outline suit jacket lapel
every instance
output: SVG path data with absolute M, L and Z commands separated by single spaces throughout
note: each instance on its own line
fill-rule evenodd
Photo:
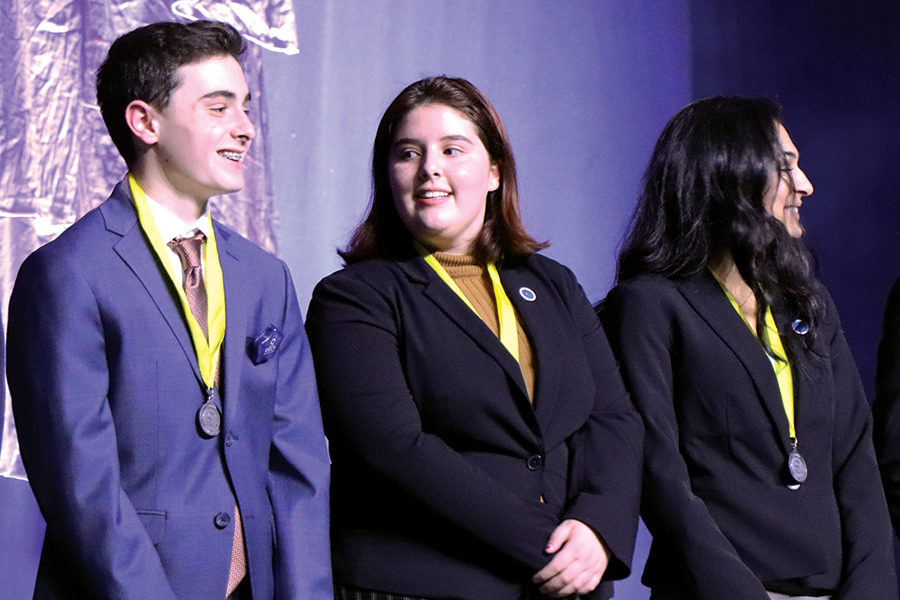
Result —
M 794 393 L 794 418 L 796 431 L 798 439 L 802 437 L 801 428 L 801 417 L 805 417 L 807 409 L 813 406 L 819 401 L 808 382 L 817 380 L 820 374 L 816 372 L 822 366 L 811 359 L 805 352 L 799 352 L 791 358 L 791 363 Z M 796 336 L 790 325 L 793 318 L 783 315 L 773 314 L 779 331 L 786 332 L 786 336 Z
M 423 258 L 417 256 L 397 263 L 411 281 L 421 285 L 423 296 L 440 308 L 456 325 L 498 363 L 519 388 L 527 403 L 528 399 L 527 389 L 518 363 L 490 329 L 438 276 L 427 264 Z
M 758 340 L 737 313 L 718 283 L 710 273 L 704 271 L 701 275 L 693 277 L 679 285 L 679 290 L 694 309 L 709 325 L 726 345 L 731 349 L 746 369 L 755 385 L 757 393 L 770 417 L 776 426 L 783 446 L 788 450 L 790 446 L 788 434 L 789 428 L 778 384 L 770 360 L 763 350 Z
M 137 216 L 126 179 L 117 185 L 109 199 L 99 207 L 109 231 L 122 237 L 114 246 L 114 250 L 128 266 L 144 287 L 167 323 L 176 338 L 201 385 L 203 385 L 195 353 L 180 305 L 173 290 L 168 276 L 158 261 L 137 220 Z
M 215 231 L 224 286 L 226 313 L 226 332 L 220 359 L 224 372 L 224 389 L 225 399 L 223 408 L 226 421 L 234 419 L 236 415 L 242 370 L 241 363 L 248 341 L 242 338 L 242 334 L 247 331 L 246 323 L 248 312 L 249 295 L 240 286 L 240 282 L 247 281 L 247 276 L 241 272 L 245 268 L 231 242 L 231 233 L 214 221 Z
M 503 268 L 500 273 L 504 288 L 515 308 L 518 317 L 529 338 L 534 356 L 536 373 L 534 407 L 539 422 L 546 423 L 552 418 L 558 399 L 562 369 L 559 358 L 563 353 L 559 346 L 559 340 L 555 316 L 558 311 L 557 307 L 548 306 L 556 297 L 528 268 Z M 528 301 L 525 296 L 534 297 Z M 529 289 L 534 296 L 528 294 Z

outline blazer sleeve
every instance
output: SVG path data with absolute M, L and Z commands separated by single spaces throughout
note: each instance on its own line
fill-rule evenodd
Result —
M 329 536 L 329 459 L 324 435 L 312 360 L 294 287 L 286 266 L 282 264 L 286 302 L 282 333 L 285 337 L 278 352 L 278 374 L 273 420 L 273 438 L 269 466 L 268 491 L 274 515 L 276 541 L 273 560 L 276 595 L 277 599 L 329 599 L 333 598 Z
M 536 502 L 527 502 L 453 450 L 438 436 L 424 431 L 414 399 L 407 384 L 398 344 L 400 322 L 404 317 L 395 305 L 371 283 L 356 277 L 346 269 L 318 283 L 307 314 L 307 328 L 313 350 L 326 431 L 335 446 L 340 444 L 371 471 L 389 480 L 411 499 L 429 509 L 435 516 L 535 572 L 548 562 L 542 549 L 558 522 L 550 507 Z
M 710 514 L 706 505 L 693 491 L 686 463 L 681 455 L 678 425 L 675 408 L 676 394 L 672 363 L 676 335 L 674 316 L 665 299 L 668 289 L 625 282 L 614 288 L 603 303 L 602 318 L 628 389 L 645 425 L 642 515 L 651 533 L 672 543 L 671 554 L 681 558 L 683 573 L 690 575 L 691 596 L 700 600 L 765 600 L 769 597 L 762 584 L 745 564 Z
M 603 579 L 622 579 L 629 575 L 637 531 L 640 500 L 644 430 L 642 422 L 627 393 L 610 345 L 594 310 L 574 276 L 567 272 L 566 285 L 562 292 L 574 321 L 582 335 L 582 342 L 590 362 L 594 384 L 593 409 L 587 422 L 568 442 L 572 456 L 571 479 L 575 488 L 563 518 L 576 519 L 590 526 L 605 544 L 611 559 Z
M 875 395 L 873 406 L 873 436 L 880 467 L 882 480 L 889 508 L 894 530 L 900 533 L 900 279 L 898 279 L 891 290 L 888 298 L 883 321 L 882 335 L 878 350 Z
M 107 352 L 111 352 L 104 337 L 104 326 L 97 299 L 77 266 L 59 254 L 38 251 L 25 261 L 18 275 L 9 305 L 8 350 L 8 376 L 22 459 L 37 501 L 56 544 L 70 551 L 80 568 L 82 576 L 99 597 L 128 598 L 176 599 L 151 540 L 121 484 L 115 429 L 107 396 L 109 378 Z
M 838 320 L 837 313 L 833 303 L 829 302 L 829 308 L 835 324 L 829 354 L 835 387 L 834 439 L 833 444 L 834 482 L 843 531 L 844 553 L 842 584 L 834 599 L 866 598 L 892 600 L 897 597 L 897 584 L 894 570 L 893 537 L 888 525 L 890 521 L 872 441 L 871 415 L 858 372 Z

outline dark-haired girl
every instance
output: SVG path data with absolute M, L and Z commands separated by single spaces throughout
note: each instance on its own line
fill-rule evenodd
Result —
M 332 455 L 332 538 L 336 598 L 362 600 L 425 598 L 495 600 L 580 595 L 585 598 L 609 598 L 612 580 L 627 576 L 636 532 L 641 466 L 642 424 L 628 398 L 600 323 L 571 271 L 536 252 L 544 246 L 528 236 L 519 217 L 514 161 L 502 123 L 487 99 L 466 80 L 436 76 L 410 85 L 390 104 L 377 130 L 373 154 L 373 203 L 342 255 L 349 264 L 317 285 L 306 319 Z
M 643 579 L 654 599 L 765 600 L 769 598 L 897 599 L 890 526 L 871 442 L 870 412 L 832 300 L 814 275 L 813 259 L 802 238 L 799 210 L 814 189 L 798 164 L 799 155 L 774 104 L 762 99 L 719 97 L 698 101 L 681 110 L 665 127 L 650 158 L 636 211 L 618 259 L 618 282 L 600 312 L 633 399 L 645 422 L 645 468 L 642 514 L 654 538 Z

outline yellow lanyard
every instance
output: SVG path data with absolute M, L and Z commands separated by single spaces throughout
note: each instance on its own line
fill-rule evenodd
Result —
M 196 355 L 201 376 L 206 387 L 210 389 L 214 387 L 215 374 L 225 330 L 225 299 L 223 277 L 218 257 L 217 247 L 213 228 L 210 222 L 203 272 L 208 298 L 208 321 L 209 341 L 205 337 L 190 308 L 187 298 L 169 259 L 167 246 L 159 233 L 144 192 L 130 172 L 128 178 L 141 227 L 149 239 L 154 250 L 175 285 L 188 325 Z
M 792 439 L 796 439 L 796 435 L 794 415 L 794 403 L 792 373 L 791 367 L 786 355 L 771 309 L 767 306 L 765 314 L 765 324 L 764 335 L 775 358 L 770 358 L 780 389 L 783 403 L 789 426 L 789 434 Z
M 499 336 L 501 342 L 518 363 L 519 353 L 517 322 L 514 307 L 503 289 L 498 272 L 494 264 L 490 263 L 487 267 L 488 274 L 492 282 L 495 300 L 498 308 Z M 417 250 L 422 255 L 426 262 L 463 302 L 477 315 L 477 311 L 456 283 L 434 256 L 418 243 L 414 243 Z
M 764 336 L 774 357 L 768 357 L 775 373 L 778 384 L 783 405 L 789 426 L 789 434 L 792 440 L 796 440 L 796 434 L 794 416 L 794 402 L 792 373 L 790 364 L 788 360 L 770 307 L 766 307 L 764 318 Z M 717 274 L 710 271 L 718 282 L 736 311 L 754 335 L 758 337 L 756 332 L 748 323 L 737 301 L 727 289 Z

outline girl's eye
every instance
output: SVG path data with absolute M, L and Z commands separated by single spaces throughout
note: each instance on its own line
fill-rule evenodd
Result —
M 784 174 L 790 174 L 796 167 L 796 165 L 790 163 L 786 161 L 780 161 L 777 168 L 778 172 Z
M 445 150 L 445 154 L 449 155 L 450 156 L 455 156 L 462 153 L 462 149 L 454 147 L 450 147 L 446 149 Z

